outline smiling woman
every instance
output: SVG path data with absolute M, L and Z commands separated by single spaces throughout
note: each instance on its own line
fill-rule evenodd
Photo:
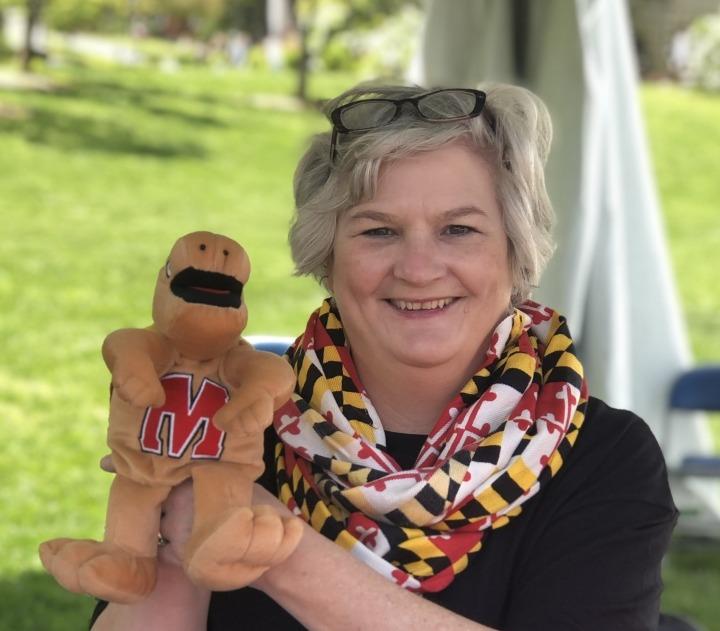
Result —
M 275 413 L 273 432 L 266 434 L 265 473 L 256 486 L 253 503 L 271 505 L 303 521 L 303 537 L 294 553 L 251 583 L 254 588 L 208 594 L 192 587 L 180 567 L 162 566 L 157 589 L 143 608 L 110 608 L 97 620 L 96 629 L 198 629 L 192 622 L 206 616 L 208 630 L 242 629 L 564 629 L 645 631 L 658 628 L 661 562 L 676 516 L 661 452 L 646 424 L 630 412 L 614 410 L 591 396 L 566 321 L 559 313 L 528 299 L 553 249 L 550 234 L 552 212 L 545 189 L 543 169 L 551 134 L 547 110 L 529 91 L 511 86 L 430 90 L 399 86 L 359 86 L 329 104 L 332 130 L 314 138 L 295 175 L 296 215 L 289 238 L 298 274 L 314 275 L 330 293 L 286 355 L 298 378 L 293 397 Z M 176 533 L 191 511 L 166 506 L 166 522 Z

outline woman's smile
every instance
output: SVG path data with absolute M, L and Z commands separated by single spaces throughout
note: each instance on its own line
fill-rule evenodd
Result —
M 418 299 L 386 299 L 386 301 L 394 311 L 398 312 L 402 317 L 417 318 L 431 317 L 444 314 L 455 304 L 461 299 L 453 296 L 448 298 Z

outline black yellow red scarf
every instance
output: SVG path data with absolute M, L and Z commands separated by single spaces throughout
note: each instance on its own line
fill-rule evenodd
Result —
M 427 438 L 413 469 L 404 471 L 384 449 L 385 437 L 381 422 L 359 380 L 346 344 L 339 314 L 329 300 L 311 315 L 306 330 L 287 353 L 298 377 L 294 398 L 276 413 L 274 424 L 281 441 L 275 453 L 280 499 L 319 532 L 338 543 L 374 569 L 408 589 L 427 592 L 442 590 L 466 567 L 470 556 L 479 550 L 489 529 L 499 528 L 521 512 L 521 505 L 537 493 L 560 469 L 582 426 L 588 390 L 563 316 L 532 301 L 523 304 L 497 325 L 481 368 L 447 406 Z

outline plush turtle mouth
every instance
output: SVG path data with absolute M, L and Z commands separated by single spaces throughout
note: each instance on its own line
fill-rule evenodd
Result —
M 242 296 L 243 284 L 233 277 L 217 272 L 199 270 L 189 266 L 177 274 L 170 283 L 170 288 L 173 294 L 187 302 L 223 307 L 239 308 L 242 303 Z

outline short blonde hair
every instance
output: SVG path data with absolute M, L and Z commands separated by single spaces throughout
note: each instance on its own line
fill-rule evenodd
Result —
M 552 137 L 552 127 L 548 111 L 540 99 L 525 88 L 502 84 L 479 85 L 487 96 L 483 112 L 474 118 L 458 121 L 437 123 L 403 115 L 396 122 L 367 132 L 339 135 L 338 152 L 334 165 L 330 161 L 331 132 L 315 135 L 295 171 L 294 188 L 296 213 L 288 236 L 297 275 L 312 275 L 324 285 L 331 259 L 337 221 L 341 213 L 375 195 L 381 165 L 418 152 L 427 151 L 461 140 L 477 151 L 494 171 L 496 192 L 509 245 L 509 260 L 513 282 L 512 302 L 515 306 L 529 297 L 532 287 L 536 285 L 554 249 L 551 233 L 553 213 L 544 182 L 544 168 Z M 407 98 L 423 94 L 428 90 L 415 86 L 384 86 L 361 84 L 327 103 L 327 113 L 345 103 L 368 98 Z M 449 101 L 447 106 L 452 112 L 453 103 Z

